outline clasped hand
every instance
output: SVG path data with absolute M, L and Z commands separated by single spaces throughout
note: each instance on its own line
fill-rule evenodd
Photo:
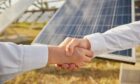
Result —
M 91 61 L 91 60 L 93 56 L 93 54 L 91 50 L 90 49 L 90 44 L 88 40 L 86 39 L 84 39 L 72 38 L 69 37 L 65 39 L 59 46 L 59 47 L 63 47 L 65 49 L 66 57 L 68 57 L 70 62 L 71 59 L 71 61 L 72 62 L 68 63 L 69 62 L 61 64 L 57 64 L 57 66 L 64 69 L 73 70 L 78 68 L 83 65 L 87 62 Z
M 69 37 L 67 38 L 58 46 L 48 46 L 48 52 L 49 50 L 48 63 L 51 64 L 57 64 L 57 66 L 64 69 L 73 70 L 78 68 L 83 65 L 87 62 L 88 62 L 92 59 L 93 55 L 92 51 L 90 49 L 90 44 L 88 40 L 86 39 L 70 38 Z

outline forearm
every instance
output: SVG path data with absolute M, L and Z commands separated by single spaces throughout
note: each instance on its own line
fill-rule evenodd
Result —
M 117 27 L 110 30 L 104 33 L 98 33 L 87 36 L 85 37 L 90 41 L 91 47 L 95 54 L 98 55 L 104 53 L 108 53 L 120 50 L 128 49 L 140 44 L 140 22 L 137 22 L 133 23 Z
M 48 54 L 49 52 L 48 57 L 48 64 L 59 64 L 60 62 L 60 58 L 59 60 L 60 56 L 62 56 L 62 53 L 65 53 L 59 48 L 61 47 L 53 46 L 49 45 L 48 48 Z
M 53 46 L 49 45 L 48 48 L 48 53 L 49 51 L 48 58 L 48 64 L 58 64 L 69 63 L 70 62 L 68 56 L 66 56 L 65 48 L 63 47 Z
M 48 59 L 48 46 L 46 45 L 17 45 L 13 43 L 1 42 L 0 43 L 0 81 L 6 80 L 10 78 L 12 78 L 11 74 L 17 74 L 27 71 L 35 69 L 41 68 L 45 66 L 46 66 Z

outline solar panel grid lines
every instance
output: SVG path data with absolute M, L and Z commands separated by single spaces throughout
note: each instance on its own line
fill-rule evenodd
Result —
M 76 18 L 74 17 L 72 17 L 71 20 L 67 20 L 67 17 L 64 21 L 63 19 L 64 22 L 62 23 L 66 25 L 66 26 L 70 24 L 68 23 L 73 23 L 74 21 L 72 20 Z M 72 30 L 74 29 L 72 27 L 68 32 L 68 29 L 66 27 L 65 29 L 65 25 L 63 30 L 60 30 L 60 31 L 65 33 L 69 32 L 68 35 L 68 37 L 71 33 L 71 29 Z M 76 12 L 73 12 L 73 14 L 78 15 L 78 13 L 81 11 L 77 12 L 75 9 Z M 77 22 L 80 17 L 76 17 L 79 18 L 75 20 L 75 24 Z M 77 9 L 81 7 L 81 4 L 79 7 L 76 7 Z M 74 11 L 75 8 L 72 8 L 74 9 L 70 9 Z M 77 4 L 75 5 L 77 6 Z M 71 7 L 71 6 L 70 5 L 70 7 Z M 67 15 L 67 14 L 66 13 L 66 15 Z M 68 16 L 68 18 L 69 18 L 69 17 Z M 59 31 L 59 30 L 58 29 L 58 31 Z M 74 31 L 72 31 L 72 32 L 73 32 Z
M 116 14 L 116 12 L 117 0 L 114 5 L 114 7 L 113 16 L 117 15 Z M 114 23 L 114 19 L 115 17 L 112 17 L 112 19 L 111 28 L 112 28 Z
M 118 24 L 120 24 L 129 23 L 131 19 L 131 10 L 127 9 L 131 7 L 131 5 L 128 5 L 128 6 L 120 8 L 116 11 L 116 15 L 121 14 L 125 14 L 121 16 L 115 16 L 116 18 L 116 23 L 113 23 L 117 25 Z M 132 4 L 127 2 L 127 1 L 123 1 L 118 4 L 122 4 L 122 5 L 126 3 L 130 4 Z M 126 14 L 128 15 L 125 15 Z M 118 19 L 117 20 L 117 18 L 118 18 Z
M 85 7 L 84 3 L 79 6 L 79 8 L 77 9 L 79 11 L 75 12 L 75 15 L 77 18 L 75 19 L 75 16 L 74 19 L 75 19 L 75 22 L 73 20 L 71 21 L 72 23 L 70 23 L 70 24 L 77 24 L 76 26 L 73 26 L 73 29 L 71 29 L 71 32 L 67 31 L 68 32 L 70 33 L 68 35 L 71 35 L 72 33 L 76 33 L 76 31 L 78 31 L 78 28 L 80 25 L 82 20 L 82 18 L 84 18 L 84 17 L 81 17 L 83 15 L 83 11 L 82 11 L 83 9 L 82 8 Z M 80 11 L 79 9 L 81 9 Z M 79 17 L 77 17 L 78 15 Z M 83 6 L 81 7 L 81 6 Z M 86 12 L 86 11 L 85 11 Z M 69 24 L 68 24 L 69 25 Z M 76 27 L 76 28 L 75 27 Z M 78 34 L 78 33 L 77 33 Z
M 47 25 L 43 28 L 44 31 L 42 31 L 42 33 L 40 33 L 42 35 L 41 38 L 38 38 L 39 36 L 37 37 L 37 39 L 34 40 L 35 43 L 36 40 L 40 41 L 41 43 L 45 44 L 47 42 L 49 43 L 50 40 L 53 34 L 54 31 L 54 29 L 48 29 L 48 31 L 45 31 L 46 29 L 44 29 L 50 27 L 50 28 L 53 28 L 55 25 Z M 61 8 L 62 11 L 61 12 L 57 12 L 57 14 L 55 15 L 55 17 L 58 17 L 61 16 L 61 14 L 66 8 L 65 8 L 65 4 Z M 55 20 L 56 18 L 55 19 L 52 19 L 53 21 L 50 21 L 49 24 L 52 24 L 52 22 L 53 22 L 53 24 L 55 24 L 55 21 L 57 21 L 57 20 Z M 46 36 L 46 32 L 47 34 L 50 34 Z M 50 33 L 50 31 L 52 32 Z M 61 20 L 61 19 L 58 19 Z M 48 38 L 46 39 L 46 38 Z M 56 25 L 57 26 L 57 25 Z
M 70 22 L 70 25 L 75 25 L 78 24 L 78 22 L 76 22 L 80 18 L 80 16 L 77 16 L 77 18 L 74 16 L 73 17 L 70 16 L 71 17 L 71 20 L 72 20 L 72 18 L 75 19 L 76 18 L 76 20 L 73 21 L 67 20 L 67 18 L 69 18 L 69 16 L 65 16 L 65 13 L 62 15 L 65 16 L 65 18 L 64 17 L 57 17 L 57 15 L 56 15 L 56 18 L 59 18 L 60 21 L 62 24 L 67 24 L 64 26 L 69 25 Z M 61 18 L 63 20 L 63 22 L 61 22 Z M 98 1 L 102 1 L 102 0 L 98 0 Z M 63 12 L 64 10 L 60 12 Z M 66 21 L 65 21 L 65 18 L 66 18 Z M 83 25 L 86 25 L 86 24 L 83 24 Z M 93 19 L 93 21 L 95 20 Z M 58 25 L 59 23 L 57 23 Z M 68 8 L 68 5 L 67 8 Z M 101 26 L 101 25 L 98 25 Z M 64 7 L 63 7 L 64 8 Z M 107 8 L 107 7 L 106 8 Z M 97 10 L 97 9 L 96 9 Z M 78 13 L 79 13 L 79 12 Z M 96 16 L 96 15 L 95 15 Z M 78 18 L 78 19 L 77 18 Z M 57 20 L 56 20 L 57 21 Z M 54 21 L 55 22 L 55 21 Z M 93 24 L 93 23 L 92 23 Z M 61 26 L 61 25 L 60 25 Z M 80 26 L 81 26 L 81 25 Z M 59 28 L 58 28 L 59 29 Z M 72 29 L 72 28 L 71 28 Z M 63 30 L 64 30 L 64 29 Z
M 113 24 L 116 24 L 111 27 L 113 27 L 123 24 L 131 22 L 131 10 L 128 11 L 130 12 L 125 12 L 129 10 L 127 10 L 129 6 L 130 7 L 132 6 L 130 5 L 126 6 L 122 6 L 124 7 L 118 9 L 118 11 L 117 9 L 115 15 L 116 13 L 115 17 L 115 21 L 114 19 Z M 114 53 L 117 54 L 124 54 L 122 55 L 128 54 L 126 55 L 131 56 L 131 49 L 130 49 L 126 51 L 119 51 Z M 124 5 L 126 5 L 124 4 L 128 2 L 124 0 L 119 2 L 118 2 L 117 6 L 121 5 L 120 4 Z M 119 16 L 117 15 L 120 14 L 125 14 L 121 16 Z M 124 15 L 127 14 L 127 16 Z M 130 3 L 129 2 L 129 4 L 130 4 Z M 127 17 L 127 18 L 126 19 L 126 17 Z M 118 18 L 119 18 L 119 19 L 118 20 Z
M 89 7 L 86 7 L 86 9 L 84 9 L 84 7 L 83 8 L 84 10 L 83 10 L 83 17 L 81 16 L 80 16 L 83 19 L 80 21 L 80 24 L 78 25 L 77 32 L 75 32 L 77 35 L 83 35 L 82 33 L 84 33 L 87 28 L 86 27 L 83 27 L 83 25 L 87 24 L 88 22 L 91 22 L 87 20 L 91 19 L 92 17 L 91 18 L 88 18 L 88 15 L 90 15 L 91 12 L 92 12 L 92 8 L 93 8 L 93 10 L 95 10 L 95 8 L 92 7 L 93 5 L 96 6 L 97 4 L 93 4 L 93 2 L 90 2 L 89 4 L 84 4 Z M 95 2 L 94 3 L 98 3 L 98 1 Z M 88 19 L 87 19 L 88 18 Z
M 85 7 L 90 9 L 85 9 L 82 11 L 84 16 L 85 15 L 85 17 L 79 16 L 79 18 L 82 18 L 84 20 L 85 17 L 88 17 L 86 14 L 86 13 L 89 13 L 91 15 L 91 11 L 94 11 L 95 10 L 95 8 L 92 9 L 91 5 L 93 5 L 93 2 L 90 2 L 91 3 L 91 5 L 90 4 L 86 4 L 91 7 Z M 82 24 L 79 24 L 80 22 L 74 22 L 74 25 L 76 25 L 76 26 L 78 25 L 79 27 L 75 27 L 78 28 L 76 33 L 76 31 L 73 34 L 77 33 L 77 32 L 80 32 L 80 31 L 78 31 L 78 29 L 80 29 L 81 30 L 82 29 L 81 26 L 82 26 Z M 97 3 L 98 1 L 95 1 L 94 3 Z M 88 19 L 92 19 L 92 15 L 91 18 Z M 97 4 L 94 4 L 95 5 L 97 6 Z M 83 24 L 86 25 L 86 24 Z M 88 11 L 88 10 L 90 10 Z M 81 8 L 82 9 L 82 8 Z M 87 10 L 87 11 L 86 10 Z M 88 11 L 88 12 L 87 11 Z M 90 12 L 89 11 L 90 11 Z M 96 13 L 96 12 L 95 13 Z M 78 16 L 77 16 L 78 17 Z M 85 29 L 85 28 L 84 28 Z M 83 32 L 84 32 L 84 31 Z
M 124 24 L 130 23 L 131 21 L 132 16 L 131 15 L 131 0 L 87 0 L 67 0 L 65 4 L 62 6 L 49 23 L 49 24 L 45 26 L 41 33 L 39 35 L 34 42 L 38 43 L 49 44 L 53 44 L 57 45 L 67 37 L 74 37 L 81 38 L 86 35 L 99 32 L 102 33 L 114 27 Z M 131 56 L 132 54 L 132 49 L 128 49 L 130 50 L 127 50 L 115 52 L 113 54 L 132 57 Z
M 62 27 L 63 28 L 63 30 L 60 29 L 60 30 L 56 30 L 56 33 L 58 32 L 59 33 L 60 31 L 62 32 L 65 34 L 68 32 L 68 29 L 66 27 L 68 23 L 70 23 L 73 22 L 73 20 L 75 17 L 73 17 L 73 19 L 70 20 L 67 20 L 69 17 L 68 18 L 64 18 L 62 17 L 62 23 L 66 25 Z M 70 9 L 69 11 L 66 10 L 65 15 L 69 15 L 69 12 L 73 12 L 74 14 L 77 14 L 77 10 L 80 9 L 80 6 L 77 6 L 77 4 L 73 4 L 73 6 L 71 5 L 71 2 L 66 2 L 69 3 L 69 5 L 67 5 L 67 8 Z M 73 8 L 73 10 L 71 10 L 71 7 Z M 80 2 L 77 0 L 77 3 Z M 67 34 L 67 36 L 71 34 Z M 64 38 L 61 38 L 61 39 L 64 39 Z M 75 9 L 77 9 L 75 10 Z M 70 10 L 71 10 L 71 11 Z M 61 26 L 61 25 L 60 25 Z M 60 39 L 60 38 L 59 39 Z M 61 41 L 60 42 L 61 42 Z
M 98 25 L 99 21 L 103 21 L 99 19 L 102 17 L 100 16 L 99 16 L 102 11 L 102 10 L 104 3 L 105 0 L 98 0 L 100 1 L 99 4 L 101 4 L 96 6 L 98 7 L 97 10 L 95 12 L 97 11 L 96 15 L 95 13 L 96 17 L 95 20 L 92 20 L 96 22 L 92 23 L 93 28 L 92 29 L 92 33 L 96 32 L 97 31 L 97 27 L 96 26 Z

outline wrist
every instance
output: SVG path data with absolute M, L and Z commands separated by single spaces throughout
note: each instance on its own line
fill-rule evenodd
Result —
M 49 51 L 48 58 L 48 64 L 59 64 L 63 63 L 63 61 L 62 57 L 66 57 L 63 55 L 65 55 L 65 51 L 64 51 L 63 47 L 53 46 L 48 46 L 48 53 Z
M 56 57 L 55 53 L 57 53 L 56 50 L 57 52 L 57 47 L 55 46 L 50 46 L 49 44 L 48 49 L 48 64 L 55 64 L 53 63 L 57 61 L 56 60 L 55 61 Z
M 86 44 L 88 49 L 91 49 L 91 46 L 89 40 L 86 38 L 83 39 L 85 44 Z

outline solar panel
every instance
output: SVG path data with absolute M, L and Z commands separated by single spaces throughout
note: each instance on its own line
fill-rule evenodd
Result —
M 17 21 L 20 22 L 26 22 L 26 20 L 33 14 L 30 12 L 28 13 L 26 13 L 22 15 L 22 17 Z
M 33 13 L 32 16 L 27 19 L 26 22 L 34 22 L 37 18 L 38 20 L 38 17 L 43 13 L 41 12 L 35 12 L 37 13 Z
M 66 37 L 72 37 L 81 38 L 86 35 L 98 32 L 104 33 L 103 32 L 107 31 L 107 30 L 120 25 L 132 22 L 132 4 L 131 0 L 87 0 L 67 0 L 63 6 L 57 12 L 47 25 L 44 28 L 35 40 L 34 43 L 51 44 L 56 45 L 63 41 Z M 135 58 L 134 58 L 132 49 L 129 49 L 127 50 L 115 52 L 111 54 L 107 55 L 101 55 L 96 57 L 98 57 L 110 59 L 113 59 L 121 61 L 131 62 L 135 62 Z
M 37 22 L 44 22 L 48 20 L 49 20 L 48 13 L 49 12 L 46 12 L 42 15 L 41 16 L 38 20 Z
M 22 14 L 23 14 L 26 9 L 35 1 L 37 0 L 18 0 L 16 3 L 9 8 L 5 9 L 0 15 L 0 32 L 1 32 L 14 21 Z

